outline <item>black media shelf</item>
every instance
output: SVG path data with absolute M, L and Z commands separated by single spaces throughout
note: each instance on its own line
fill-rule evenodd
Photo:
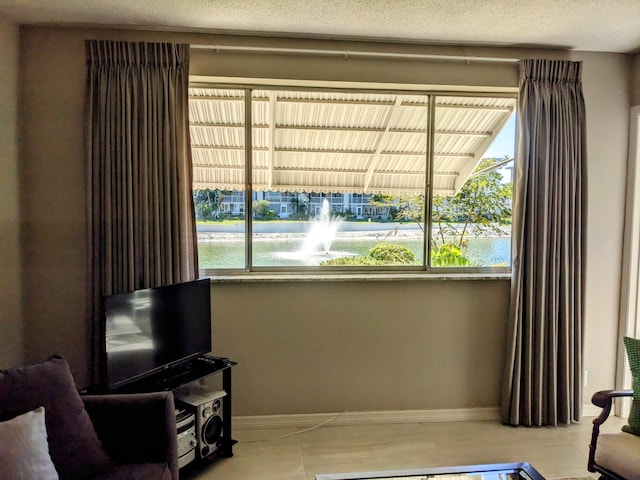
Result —
M 230 369 L 238 363 L 223 357 L 202 356 L 169 368 L 155 374 L 119 388 L 107 391 L 107 393 L 143 393 L 155 391 L 173 391 L 200 380 L 211 375 L 217 374 L 222 372 L 225 378 L 224 372 Z M 229 396 L 231 393 L 223 384 L 223 388 Z
M 169 368 L 137 381 L 119 388 L 105 391 L 95 392 L 105 394 L 144 393 L 159 391 L 174 391 L 214 374 L 222 374 L 222 387 L 226 394 L 222 399 L 223 408 L 221 445 L 211 457 L 218 457 L 227 458 L 233 456 L 233 445 L 238 442 L 232 438 L 232 383 L 231 370 L 237 363 L 225 357 L 216 357 L 204 355 Z

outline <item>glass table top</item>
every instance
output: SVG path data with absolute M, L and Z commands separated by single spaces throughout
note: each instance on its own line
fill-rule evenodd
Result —
M 517 463 L 449 467 L 431 468 L 406 470 L 368 472 L 358 472 L 331 474 L 322 474 L 316 475 L 316 480 L 545 480 L 529 463 Z

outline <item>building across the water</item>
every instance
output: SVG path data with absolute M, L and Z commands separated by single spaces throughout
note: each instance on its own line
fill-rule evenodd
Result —
M 286 219 L 298 213 L 305 213 L 312 217 L 319 217 L 324 199 L 329 202 L 331 213 L 348 216 L 352 216 L 357 219 L 372 218 L 386 220 L 390 215 L 389 208 L 371 204 L 373 194 L 347 193 L 314 193 L 263 191 L 253 192 L 253 202 L 265 200 L 269 202 L 270 209 L 281 219 Z M 245 212 L 245 192 L 235 190 L 227 194 L 223 194 L 220 200 L 219 211 L 225 215 L 234 216 L 243 216 Z

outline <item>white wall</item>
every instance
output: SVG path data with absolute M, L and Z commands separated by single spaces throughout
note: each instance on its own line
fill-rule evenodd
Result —
M 632 106 L 640 105 L 640 53 L 638 53 L 633 56 L 633 64 L 631 82 L 632 80 Z
M 498 405 L 504 357 L 509 281 L 399 281 L 395 282 L 215 283 L 212 288 L 214 353 L 240 361 L 234 372 L 234 415 L 325 412 L 355 410 L 485 407 Z M 35 361 L 55 352 L 66 355 L 80 384 L 88 367 L 84 305 L 86 269 L 85 238 L 86 233 L 83 143 L 83 100 L 85 76 L 84 39 L 91 38 L 170 41 L 197 44 L 251 44 L 333 49 L 331 42 L 127 31 L 26 27 L 22 33 L 20 77 L 25 93 L 22 98 L 21 187 L 23 194 L 25 304 L 27 360 Z M 586 99 L 589 166 L 589 211 L 587 267 L 586 348 L 589 384 L 585 391 L 585 404 L 593 392 L 614 385 L 627 140 L 626 128 L 630 99 L 630 56 L 613 54 L 565 53 L 559 51 L 452 48 L 374 44 L 342 45 L 350 50 L 374 49 L 485 56 L 570 58 L 584 61 L 583 81 Z M 517 70 L 511 66 L 344 59 L 273 55 L 219 54 L 209 51 L 192 54 L 192 74 L 203 75 L 414 84 L 476 85 L 482 88 L 517 86 Z M 48 199 L 44 209 L 40 198 Z
M 586 106 L 587 126 L 588 188 L 587 251 L 586 263 L 587 275 L 585 301 L 585 368 L 588 372 L 588 383 L 585 389 L 585 404 L 590 403 L 591 395 L 597 390 L 615 387 L 616 364 L 614 360 L 618 342 L 619 309 L 627 164 L 627 155 L 629 112 L 631 100 L 628 77 L 631 71 L 631 58 L 627 56 L 591 53 L 575 55 L 574 59 L 583 61 L 583 86 Z
M 21 250 L 19 245 L 20 233 L 18 158 L 18 60 L 19 28 L 0 14 L 0 201 L 0 265 L 2 266 L 0 276 L 0 368 L 17 365 L 23 363 L 23 329 L 21 303 L 21 273 L 20 258 Z

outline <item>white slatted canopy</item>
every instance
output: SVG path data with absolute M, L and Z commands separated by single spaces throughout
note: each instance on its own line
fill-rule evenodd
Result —
M 252 110 L 253 189 L 257 191 L 348 193 L 419 194 L 424 192 L 426 178 L 429 96 L 421 95 L 310 91 L 253 90 Z M 435 109 L 434 158 L 433 188 L 435 193 L 451 195 L 460 189 L 514 111 L 516 100 L 512 98 L 437 96 Z M 245 110 L 243 90 L 204 88 L 191 88 L 189 101 L 195 189 L 243 190 L 245 186 Z

